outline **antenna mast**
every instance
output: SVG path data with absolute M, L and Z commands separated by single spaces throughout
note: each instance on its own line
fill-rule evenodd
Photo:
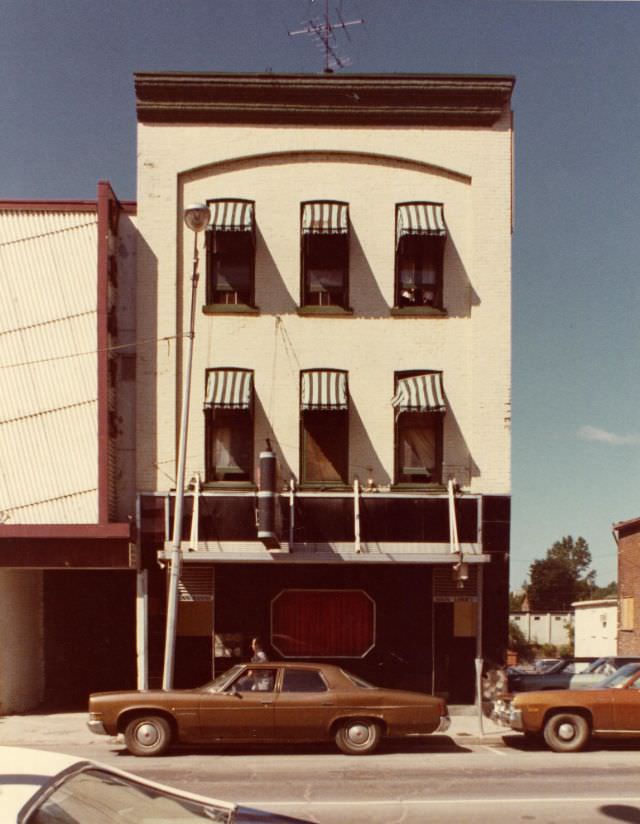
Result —
M 350 60 L 339 56 L 335 48 L 336 39 L 335 30 L 344 30 L 348 39 L 350 39 L 347 31 L 348 27 L 365 23 L 364 19 L 359 19 L 344 21 L 338 9 L 335 10 L 340 22 L 331 22 L 329 14 L 329 1 L 325 0 L 324 7 L 324 19 L 318 18 L 308 21 L 304 28 L 287 32 L 291 36 L 306 34 L 311 36 L 324 53 L 324 73 L 331 73 L 337 68 L 343 68 L 350 64 Z

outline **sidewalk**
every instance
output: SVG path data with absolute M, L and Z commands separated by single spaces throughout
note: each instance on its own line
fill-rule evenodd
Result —
M 101 736 L 97 736 L 90 732 L 86 726 L 87 712 L 57 712 L 55 713 L 36 713 L 20 715 L 0 716 L 0 745 L 22 746 L 35 748 L 42 747 L 57 747 L 65 744 L 86 746 L 106 740 Z M 511 731 L 507 728 L 499 725 L 487 718 L 483 718 L 481 731 L 477 709 L 473 706 L 450 706 L 451 726 L 446 734 L 461 745 L 477 743 L 501 743 L 503 735 Z

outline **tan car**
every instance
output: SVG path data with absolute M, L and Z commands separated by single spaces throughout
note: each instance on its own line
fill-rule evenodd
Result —
M 89 701 L 89 728 L 96 734 L 116 735 L 122 733 L 129 752 L 139 756 L 159 756 L 172 744 L 323 742 L 333 740 L 344 754 L 365 754 L 373 752 L 383 738 L 416 737 L 447 730 L 450 724 L 446 702 L 424 693 L 378 688 L 336 666 L 323 664 L 277 662 L 273 663 L 237 665 L 203 687 L 188 690 L 111 692 L 91 694 Z
M 507 719 L 513 730 L 520 731 L 531 737 L 542 736 L 549 747 L 556 752 L 575 752 L 585 748 L 592 737 L 640 736 L 640 663 L 630 663 L 622 667 L 610 676 L 596 685 L 578 689 L 546 690 L 519 693 L 512 698 Z

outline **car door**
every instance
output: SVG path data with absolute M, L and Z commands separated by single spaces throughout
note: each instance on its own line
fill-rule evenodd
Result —
M 203 693 L 199 706 L 201 739 L 208 742 L 225 741 L 272 741 L 274 737 L 274 703 L 277 668 L 260 668 L 260 679 L 256 679 L 248 666 L 227 686 L 224 692 Z
M 624 732 L 636 732 L 640 733 L 640 673 L 633 682 L 625 687 L 620 689 L 612 689 L 614 708 L 614 719 L 615 725 L 614 729 Z
M 275 727 L 276 735 L 279 740 L 300 741 L 320 741 L 328 739 L 328 731 L 335 713 L 336 704 L 335 697 L 319 669 L 295 668 L 297 667 L 284 667 L 280 690 L 276 697 L 275 708 Z

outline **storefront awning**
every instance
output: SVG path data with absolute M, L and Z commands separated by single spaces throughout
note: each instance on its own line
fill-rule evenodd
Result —
M 348 410 L 347 372 L 335 370 L 310 370 L 302 373 L 301 388 L 301 410 Z
M 227 231 L 240 231 L 253 232 L 254 228 L 254 203 L 250 201 L 230 200 L 214 201 L 209 203 L 211 214 L 211 221 L 210 225 L 212 229 Z
M 228 369 L 218 369 L 209 371 L 208 375 L 205 400 L 205 408 L 249 410 L 251 405 L 253 382 L 253 374 L 250 370 Z
M 433 372 L 399 379 L 396 388 L 396 393 L 392 399 L 392 405 L 396 407 L 399 412 L 408 411 L 420 412 L 445 411 L 446 407 L 442 383 L 442 374 L 438 372 Z
M 406 235 L 446 236 L 447 231 L 444 219 L 444 208 L 442 203 L 415 202 L 398 204 L 397 209 L 397 242 Z
M 302 233 L 307 234 L 348 234 L 348 204 L 323 201 L 304 203 L 302 219 Z

